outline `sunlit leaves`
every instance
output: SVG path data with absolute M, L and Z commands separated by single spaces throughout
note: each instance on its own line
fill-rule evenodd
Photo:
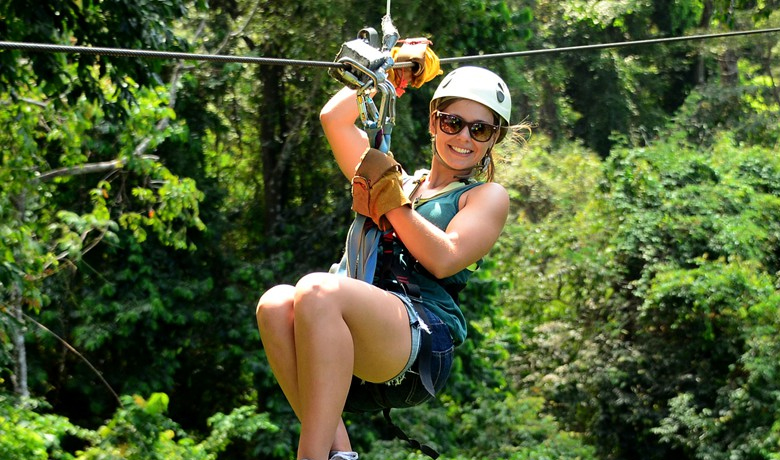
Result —
M 780 165 L 772 150 L 736 144 L 731 136 L 720 136 L 711 148 L 686 143 L 684 133 L 673 131 L 645 148 L 618 148 L 607 162 L 591 175 L 571 173 L 587 170 L 571 156 L 531 151 L 513 176 L 507 177 L 515 208 L 523 211 L 500 242 L 499 265 L 512 275 L 513 285 L 502 297 L 505 312 L 516 317 L 523 333 L 518 359 L 510 360 L 509 375 L 542 392 L 565 427 L 585 429 L 602 454 L 618 458 L 635 458 L 639 442 L 654 443 L 647 433 L 662 439 L 652 448 L 653 458 L 666 458 L 680 449 L 691 449 L 691 458 L 728 458 L 728 452 L 766 449 L 778 440 L 772 415 L 778 412 L 775 357 L 778 343 L 770 332 L 778 327 L 776 280 L 779 264 L 776 250 L 780 227 Z
M 44 460 L 55 458 L 64 460 L 75 458 L 63 451 L 62 445 L 65 438 L 70 437 L 83 440 L 93 439 L 90 431 L 76 426 L 71 423 L 64 417 L 54 414 L 47 413 L 47 408 L 45 404 L 30 400 L 20 403 L 6 396 L 0 396 L 0 458 L 9 459 Z
M 179 0 L 128 0 L 105 3 L 86 0 L 82 2 L 49 2 L 32 6 L 26 1 L 12 1 L 0 3 L 0 16 L 8 27 L 4 29 L 4 39 L 21 42 L 163 50 L 181 50 L 187 46 L 173 32 L 170 19 L 185 16 L 187 12 L 187 3 Z M 53 105 L 66 107 L 84 96 L 88 101 L 101 103 L 109 119 L 123 116 L 122 107 L 115 101 L 132 101 L 132 91 L 118 84 L 130 73 L 141 85 L 147 85 L 159 78 L 164 62 L 160 60 L 143 60 L 118 57 L 55 53 L 29 53 L 14 51 L 0 54 L 0 93 L 17 86 L 21 76 L 27 76 L 25 67 L 30 65 L 35 73 L 35 81 L 47 98 L 52 98 Z M 101 88 L 101 80 L 105 77 L 117 85 L 115 94 L 107 95 Z
M 73 424 L 63 417 L 45 413 L 48 408 L 34 400 L 14 401 L 4 395 L 0 399 L 0 457 L 10 459 L 41 460 L 51 459 L 72 460 L 99 460 L 112 459 L 135 460 L 213 460 L 233 442 L 237 439 L 248 439 L 264 431 L 273 431 L 279 428 L 267 421 L 267 414 L 256 414 L 253 407 L 246 406 L 240 407 L 228 414 L 217 413 L 210 419 L 211 433 L 203 441 L 191 436 L 167 417 L 169 398 L 166 393 L 152 393 L 148 400 L 138 395 L 121 397 L 122 405 L 106 423 L 94 430 L 82 428 Z
M 156 157 L 137 153 L 151 151 L 180 127 L 167 122 L 164 129 L 157 129 L 161 120 L 175 118 L 167 103 L 167 93 L 163 87 L 150 89 L 142 88 L 127 80 L 128 89 L 134 93 L 136 102 L 128 107 L 127 123 L 113 125 L 95 103 L 84 98 L 78 99 L 72 106 L 56 107 L 35 87 L 17 88 L 15 101 L 1 116 L 6 128 L 3 132 L 1 178 L 6 185 L 1 193 L 0 212 L 5 216 L 1 229 L 4 234 L 4 258 L 8 267 L 7 273 L 26 273 L 26 280 L 40 280 L 47 275 L 44 271 L 63 259 L 75 260 L 105 237 L 114 237 L 120 223 L 132 228 L 140 239 L 146 238 L 144 229 L 132 225 L 148 226 L 165 242 L 180 248 L 187 248 L 186 227 L 205 228 L 198 216 L 198 202 L 204 197 L 191 179 L 179 177 L 169 171 Z M 94 162 L 113 158 L 115 163 L 104 167 L 103 172 L 113 173 L 124 168 L 141 180 L 132 190 L 143 210 L 137 211 L 124 190 L 128 177 L 123 173 L 121 183 L 112 189 L 117 175 L 97 177 L 93 188 L 72 193 L 68 178 L 80 174 Z M 63 172 L 52 183 L 38 178 L 58 168 Z M 107 79 L 101 83 L 108 99 L 116 90 Z M 63 200 L 62 191 L 67 191 L 72 201 Z M 107 147 L 113 143 L 114 151 Z
M 126 212 L 120 216 L 119 221 L 122 226 L 130 229 L 139 241 L 145 241 L 147 234 L 145 227 L 151 228 L 164 244 L 171 245 L 178 249 L 195 248 L 188 241 L 186 234 L 187 226 L 202 230 L 206 227 L 198 215 L 198 203 L 204 196 L 196 187 L 194 181 L 186 178 L 182 180 L 164 170 L 162 176 L 167 178 L 162 181 L 160 186 L 154 190 L 145 188 L 137 187 L 132 190 L 132 194 L 148 207 L 147 211 L 137 212 Z

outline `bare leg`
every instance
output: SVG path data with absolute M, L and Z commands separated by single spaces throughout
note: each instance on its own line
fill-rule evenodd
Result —
M 341 317 L 341 312 L 336 308 L 329 308 L 320 297 L 315 303 L 298 296 L 295 303 L 295 341 L 297 353 L 298 386 L 301 408 L 301 434 L 299 448 L 299 458 L 310 458 L 314 460 L 326 458 L 344 406 L 352 376 L 354 359 L 354 343 L 348 327 Z M 337 419 L 333 414 L 340 414 Z
M 402 302 L 395 296 L 364 282 L 328 274 L 312 274 L 305 277 L 296 285 L 293 306 L 294 353 L 297 365 L 298 412 L 301 422 L 301 435 L 297 457 L 315 460 L 327 459 L 328 449 L 334 442 L 334 434 L 340 426 L 342 412 L 353 373 L 367 381 L 382 382 L 396 376 L 408 359 L 411 345 L 408 315 Z
M 269 290 L 262 296 L 257 306 L 256 315 L 262 342 L 271 368 L 282 390 L 296 415 L 300 419 L 298 388 L 297 361 L 294 337 L 293 307 L 294 287 L 287 285 L 280 285 Z M 340 419 L 336 433 L 330 450 L 351 451 L 351 446 L 344 423 Z

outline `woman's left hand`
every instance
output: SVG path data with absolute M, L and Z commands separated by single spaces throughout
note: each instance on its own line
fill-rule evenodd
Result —
M 404 192 L 402 185 L 401 174 L 402 170 L 400 164 L 394 160 L 392 153 L 386 154 L 374 148 L 369 148 L 362 156 L 355 175 L 352 180 L 352 190 L 353 204 L 352 209 L 356 212 L 372 219 L 383 232 L 391 228 L 391 226 L 385 215 L 389 211 L 396 208 L 410 205 L 410 201 Z

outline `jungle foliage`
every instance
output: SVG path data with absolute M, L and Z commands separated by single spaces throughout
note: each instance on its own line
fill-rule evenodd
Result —
M 536 125 L 527 145 L 502 143 L 497 178 L 510 192 L 513 210 L 500 241 L 461 298 L 470 325 L 469 340 L 457 350 L 454 374 L 440 398 L 421 407 L 395 411 L 392 418 L 412 435 L 453 459 L 780 459 L 780 314 L 780 159 L 780 88 L 776 82 L 778 34 L 480 61 L 505 77 L 512 91 L 515 113 Z M 0 50 L 0 459 L 294 459 L 298 426 L 264 358 L 252 312 L 262 291 L 338 261 L 351 216 L 348 186 L 332 160 L 319 126 L 318 111 L 338 86 L 322 68 L 134 59 Z M 4 40 L 320 60 L 328 60 L 365 25 L 379 28 L 386 2 L 241 0 L 4 1 L 0 3 L 0 35 Z M 486 0 L 410 2 L 392 1 L 393 20 L 403 36 L 429 36 L 440 58 L 772 27 L 778 26 L 778 1 L 704 0 L 604 1 Z M 436 81 L 401 97 L 392 149 L 409 171 L 426 166 L 430 158 L 426 113 Z M 423 459 L 393 437 L 381 416 L 347 416 L 348 428 L 362 458 Z

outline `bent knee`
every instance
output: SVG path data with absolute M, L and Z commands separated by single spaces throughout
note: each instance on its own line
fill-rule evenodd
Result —
M 279 285 L 273 287 L 264 293 L 259 300 L 256 309 L 256 317 L 259 323 L 262 317 L 266 317 L 270 314 L 288 314 L 292 310 L 295 291 L 295 287 L 288 285 Z
M 328 273 L 312 273 L 306 275 L 299 280 L 295 287 L 294 306 L 296 317 L 310 313 L 316 314 L 316 312 L 331 305 L 338 297 L 340 276 Z
M 295 303 L 311 299 L 315 299 L 319 300 L 325 298 L 334 293 L 338 290 L 338 281 L 340 277 L 336 275 L 328 273 L 318 273 L 309 273 L 302 277 L 295 286 Z

